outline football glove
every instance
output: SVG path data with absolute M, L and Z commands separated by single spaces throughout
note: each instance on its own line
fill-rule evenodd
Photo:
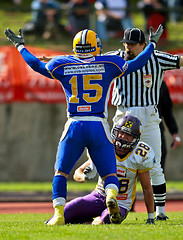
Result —
M 84 180 L 88 180 L 94 178 L 96 176 L 97 170 L 94 164 L 93 163 L 91 164 L 85 168 L 83 172 L 84 176 Z
M 151 26 L 149 32 L 150 33 L 149 36 L 149 40 L 150 42 L 154 42 L 156 45 L 161 36 L 163 32 L 163 26 L 160 24 L 156 32 L 154 34 L 153 29 Z
M 148 220 L 147 218 L 146 224 L 155 224 L 154 219 L 149 218 Z
M 8 28 L 5 30 L 5 34 L 8 40 L 15 45 L 15 46 L 17 49 L 20 45 L 24 45 L 25 41 L 24 41 L 22 29 L 19 29 L 19 35 L 17 35 Z

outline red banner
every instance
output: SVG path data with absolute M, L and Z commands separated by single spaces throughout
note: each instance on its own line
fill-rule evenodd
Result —
M 20 101 L 28 102 L 37 101 L 51 103 L 61 102 L 65 102 L 65 94 L 62 89 L 60 82 L 55 80 L 49 79 L 34 71 L 26 64 L 21 55 L 16 49 L 15 47 L 1 47 L 0 50 L 0 103 Z M 62 55 L 65 53 L 48 50 L 41 49 L 30 47 L 27 49 L 34 55 L 38 57 L 43 56 L 51 56 Z
M 166 82 L 167 86 L 168 86 L 171 98 L 174 103 L 183 103 L 183 67 L 179 68 L 181 69 L 169 70 L 171 71 L 166 71 L 164 75 L 164 79 Z M 174 52 L 173 51 L 170 53 L 174 54 L 183 55 L 183 50 L 181 50 Z
M 61 86 L 60 82 L 55 80 L 49 79 L 45 77 L 40 74 L 35 72 L 26 64 L 21 55 L 16 49 L 15 47 L 11 46 L 9 47 L 0 47 L 0 103 L 4 103 L 20 101 L 27 102 L 33 102 L 38 101 L 46 103 L 52 103 L 65 102 L 65 94 Z M 172 70 L 165 72 L 164 79 L 169 87 L 171 97 L 174 103 L 183 103 L 183 68 L 180 69 Z M 43 49 L 32 47 L 28 47 L 28 50 L 34 55 L 38 57 L 43 56 L 53 56 L 66 54 L 62 52 Z M 177 54 L 183 54 L 183 50 L 179 50 L 181 51 L 172 52 L 170 53 Z

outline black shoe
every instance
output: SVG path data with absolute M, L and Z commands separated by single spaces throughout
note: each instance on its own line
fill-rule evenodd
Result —
M 147 219 L 146 224 L 155 224 L 154 219 Z
M 160 214 L 156 216 L 156 220 L 159 221 L 167 221 L 165 220 L 170 219 L 163 213 L 158 213 Z

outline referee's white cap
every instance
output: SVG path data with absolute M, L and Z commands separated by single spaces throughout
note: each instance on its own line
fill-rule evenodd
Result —
M 123 38 L 120 42 L 127 43 L 145 43 L 145 36 L 143 31 L 137 28 L 133 28 L 131 29 L 126 29 L 124 33 L 124 37 Z

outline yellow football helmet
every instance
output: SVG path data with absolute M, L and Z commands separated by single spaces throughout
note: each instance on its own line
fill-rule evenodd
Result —
M 76 56 L 80 58 L 86 58 L 96 56 L 101 54 L 102 50 L 102 45 L 100 40 L 98 36 L 95 32 L 91 30 L 86 29 L 77 33 L 73 40 L 73 50 Z

